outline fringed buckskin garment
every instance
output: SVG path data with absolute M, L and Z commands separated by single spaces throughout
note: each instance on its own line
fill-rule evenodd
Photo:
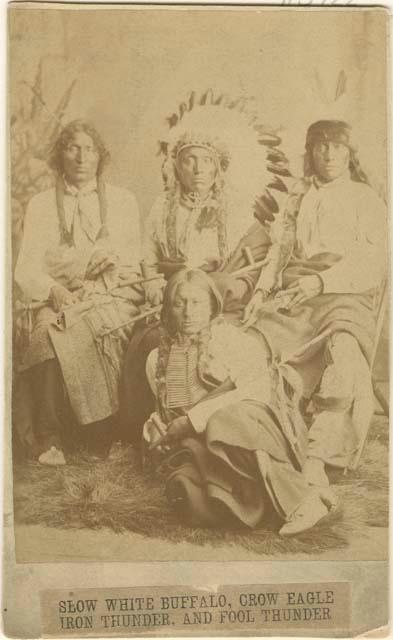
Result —
M 300 471 L 307 452 L 307 430 L 300 414 L 298 405 L 301 394 L 299 379 L 291 368 L 285 365 L 277 367 L 270 363 L 269 349 L 261 337 L 248 335 L 218 317 L 208 330 L 192 338 L 177 337 L 173 339 L 166 336 L 161 340 L 159 349 L 150 353 L 147 364 L 147 375 L 157 400 L 157 411 L 161 420 L 167 424 L 178 415 L 187 415 L 195 431 L 195 437 L 186 438 L 160 462 L 159 469 L 164 476 L 167 496 L 174 507 L 181 510 L 196 525 L 217 525 L 226 526 L 231 522 L 256 528 L 273 507 L 282 520 L 287 520 L 308 494 L 309 490 Z M 154 414 L 144 427 L 145 440 L 152 441 L 154 428 Z M 225 390 L 230 379 L 232 390 Z

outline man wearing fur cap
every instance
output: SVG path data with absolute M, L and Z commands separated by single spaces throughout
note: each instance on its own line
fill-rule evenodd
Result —
M 373 413 L 373 395 L 370 370 L 375 336 L 375 300 L 386 270 L 386 214 L 384 204 L 369 185 L 358 161 L 349 125 L 343 121 L 328 120 L 315 122 L 307 131 L 304 165 L 305 178 L 294 186 L 281 215 L 272 226 L 273 243 L 245 314 L 246 321 L 262 331 L 276 350 L 276 356 L 292 363 L 302 373 L 305 398 L 313 400 L 314 416 L 309 433 L 308 459 L 304 471 L 310 484 L 328 486 L 325 464 L 351 469 L 356 467 Z

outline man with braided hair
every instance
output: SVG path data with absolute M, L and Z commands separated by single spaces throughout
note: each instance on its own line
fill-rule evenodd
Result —
M 214 281 L 224 300 L 224 312 L 239 317 L 252 291 L 252 278 L 248 270 L 237 273 L 239 267 L 245 266 L 242 248 L 256 249 L 252 257 L 257 260 L 263 256 L 263 247 L 267 247 L 268 237 L 262 225 L 254 219 L 268 217 L 279 208 L 277 204 L 287 187 L 278 175 L 289 175 L 284 154 L 277 148 L 281 141 L 276 135 L 257 123 L 256 116 L 248 111 L 246 99 L 234 101 L 227 96 L 215 96 L 210 89 L 200 98 L 194 92 L 180 106 L 178 112 L 166 119 L 169 124 L 159 143 L 163 161 L 162 169 L 163 189 L 154 204 L 146 223 L 143 249 L 145 276 L 163 273 L 166 279 L 181 268 L 199 268 L 207 272 Z M 145 363 L 148 353 L 158 344 L 158 330 L 138 327 L 127 353 L 123 377 L 122 410 L 125 433 L 136 445 L 140 440 L 142 425 L 151 411 L 154 402 L 145 374 Z M 162 301 L 162 283 L 153 280 L 146 285 L 146 298 L 154 306 Z
M 159 271 L 167 277 L 182 267 L 200 268 L 209 273 L 219 287 L 226 303 L 232 298 L 241 301 L 253 281 L 245 274 L 232 278 L 226 268 L 241 239 L 246 236 L 255 220 L 256 205 L 276 177 L 277 165 L 269 162 L 269 135 L 244 108 L 243 101 L 232 101 L 223 95 L 215 100 L 213 92 L 208 91 L 198 103 L 194 92 L 187 103 L 182 103 L 178 113 L 168 118 L 170 126 L 160 141 L 160 150 L 164 158 L 162 168 L 163 190 L 156 200 L 146 223 L 143 253 L 145 267 L 149 274 Z M 146 287 L 147 298 L 156 303 L 160 300 L 159 283 L 153 282 Z M 281 195 L 274 185 L 273 192 L 276 199 Z M 280 142 L 274 135 L 274 145 Z
M 303 375 L 305 397 L 313 400 L 314 418 L 309 433 L 309 450 L 304 472 L 310 484 L 328 486 L 325 464 L 351 469 L 356 467 L 373 413 L 373 396 L 370 367 L 375 335 L 374 299 L 386 271 L 386 214 L 384 204 L 369 185 L 358 161 L 349 125 L 343 121 L 328 120 L 312 123 L 307 132 L 304 168 L 305 177 L 293 187 L 286 204 L 272 228 L 272 245 L 255 287 L 254 294 L 245 311 L 245 321 L 262 331 L 276 351 L 276 357 L 291 362 Z
M 143 293 L 131 286 L 119 286 L 136 280 L 140 259 L 139 214 L 135 198 L 130 192 L 104 182 L 102 173 L 110 156 L 96 129 L 86 121 L 78 120 L 70 123 L 62 131 L 52 150 L 50 164 L 56 174 L 56 186 L 33 197 L 27 208 L 22 245 L 15 271 L 15 280 L 30 308 L 27 312 L 30 316 L 33 308 L 32 331 L 27 349 L 21 349 L 21 370 L 25 371 L 31 383 L 35 408 L 34 422 L 40 462 L 48 465 L 64 464 L 62 433 L 65 412 L 64 401 L 65 397 L 79 426 L 83 425 L 86 432 L 92 432 L 85 425 L 95 424 L 95 438 L 109 443 L 112 426 L 111 418 L 118 410 L 118 384 L 123 351 L 130 334 L 126 323 L 138 312 L 138 306 L 143 300 Z

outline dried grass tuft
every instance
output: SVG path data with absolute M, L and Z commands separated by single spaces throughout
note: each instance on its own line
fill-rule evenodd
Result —
M 142 474 L 131 448 L 125 449 L 118 459 L 94 463 L 81 456 L 75 456 L 67 466 L 55 469 L 44 467 L 36 463 L 15 466 L 14 493 L 15 517 L 16 523 L 37 524 L 62 528 L 109 528 L 116 532 L 133 531 L 148 537 L 178 542 L 188 542 L 198 545 L 226 546 L 239 545 L 249 550 L 263 555 L 308 553 L 317 554 L 327 550 L 347 547 L 351 538 L 363 536 L 365 527 L 386 527 L 388 523 L 388 473 L 387 424 L 379 423 L 372 429 L 358 471 L 333 481 L 334 487 L 340 498 L 340 507 L 330 519 L 294 538 L 282 539 L 277 534 L 278 522 L 271 522 L 269 527 L 250 532 L 240 529 L 206 529 L 190 527 L 179 518 L 169 507 L 165 499 L 163 489 L 158 482 Z

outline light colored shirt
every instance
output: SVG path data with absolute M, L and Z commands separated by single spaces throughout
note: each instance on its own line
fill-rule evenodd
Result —
M 139 272 L 140 252 L 140 226 L 138 206 L 134 195 L 125 189 L 106 184 L 107 214 L 106 224 L 110 236 L 106 239 L 95 240 L 101 226 L 99 203 L 95 180 L 78 191 L 75 187 L 67 187 L 64 194 L 65 223 L 68 230 L 73 229 L 74 247 L 65 247 L 62 252 L 72 264 L 76 265 L 82 279 L 91 256 L 97 248 L 107 248 L 115 251 L 121 265 L 134 267 Z M 15 279 L 26 298 L 34 300 L 46 300 L 56 281 L 49 273 L 49 256 L 60 246 L 60 237 L 55 188 L 53 188 L 33 196 L 28 205 L 25 217 L 23 239 L 15 270 Z
M 320 184 L 315 178 L 302 200 L 296 223 L 296 240 L 298 251 L 308 259 L 323 253 L 333 253 L 341 256 L 341 260 L 320 274 L 324 286 L 323 293 L 361 293 L 379 286 L 386 272 L 387 258 L 387 230 L 386 209 L 384 203 L 368 185 L 350 180 L 349 172 L 343 176 L 326 184 Z M 282 239 L 285 221 L 281 213 L 271 227 L 272 246 L 271 250 L 273 256 Z M 263 284 L 270 269 L 267 264 L 266 272 L 262 271 L 257 287 L 263 288 Z
M 177 212 L 175 228 L 177 247 L 186 247 L 186 263 L 189 268 L 198 268 L 210 259 L 220 260 L 217 228 L 204 228 L 198 231 L 196 224 L 200 214 L 200 208 L 192 209 L 180 204 Z M 155 202 L 149 215 L 145 227 L 143 251 L 145 263 L 150 266 L 170 255 L 167 240 L 166 217 L 165 196 L 161 195 Z M 245 214 L 241 211 L 229 211 L 226 220 L 227 239 L 229 252 L 234 251 L 241 239 L 255 221 L 251 213 Z
M 324 293 L 360 293 L 371 289 L 379 285 L 386 270 L 387 256 L 387 234 L 386 213 L 384 205 L 375 192 L 366 184 L 352 181 L 349 176 L 345 175 L 336 180 L 322 185 L 314 182 L 303 199 L 297 220 L 297 241 L 300 248 L 307 258 L 326 252 L 334 253 L 343 257 L 340 261 L 321 274 L 324 285 Z
M 196 432 L 203 432 L 210 417 L 218 410 L 230 404 L 246 399 L 270 403 L 272 390 L 270 373 L 266 355 L 261 345 L 255 337 L 245 333 L 236 327 L 223 322 L 213 323 L 211 329 L 211 338 L 208 345 L 208 357 L 209 369 L 207 373 L 221 383 L 229 377 L 235 386 L 234 390 L 229 391 L 209 400 L 199 402 L 186 413 Z M 156 395 L 157 391 L 156 373 L 158 354 L 158 348 L 149 353 L 146 365 L 146 374 L 153 393 Z

